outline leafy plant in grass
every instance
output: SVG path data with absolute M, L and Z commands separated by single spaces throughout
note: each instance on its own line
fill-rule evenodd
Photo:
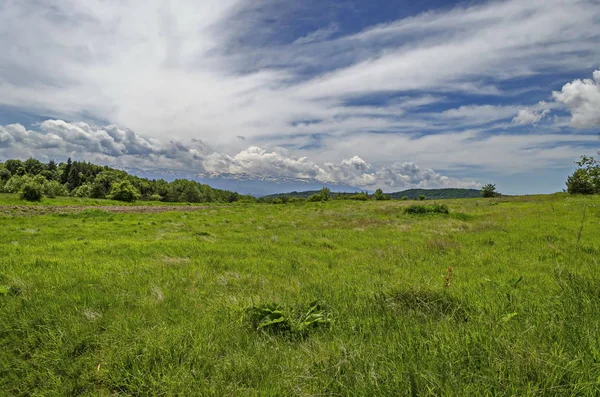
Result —
M 42 197 L 42 187 L 38 184 L 31 182 L 24 185 L 22 190 L 20 194 L 20 198 L 24 200 L 31 201 L 41 201 Z
M 307 337 L 310 330 L 318 328 L 329 328 L 332 323 L 331 315 L 325 309 L 318 301 L 313 301 L 306 307 L 287 307 L 277 304 L 268 304 L 250 307 L 246 312 L 247 317 L 254 329 L 273 334 L 285 335 L 293 337 Z
M 0 285 L 0 296 L 16 296 L 21 294 L 21 288 L 17 286 L 13 285 L 8 285 L 10 286 L 4 285 Z
M 444 214 L 448 214 L 449 210 L 446 204 L 439 204 L 425 205 L 415 204 L 405 208 L 404 212 L 407 214 L 433 214 L 437 213 Z

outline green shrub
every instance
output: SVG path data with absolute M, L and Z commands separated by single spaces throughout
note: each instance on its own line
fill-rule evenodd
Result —
M 8 181 L 11 177 L 11 174 L 9 170 L 5 168 L 1 168 L 3 169 L 0 169 L 0 181 L 4 181 L 4 182 Z
M 405 201 L 409 200 L 408 196 L 404 196 L 400 199 Z
M 71 196 L 81 198 L 89 198 L 91 195 L 92 190 L 92 186 L 88 183 L 84 183 L 84 184 L 78 187 L 71 192 Z
M 29 183 L 33 181 L 31 177 L 26 175 L 25 176 L 15 175 L 8 180 L 4 186 L 4 192 L 9 193 L 17 193 L 21 192 L 25 184 Z
M 108 198 L 115 200 L 127 202 L 133 202 L 139 199 L 141 195 L 135 187 L 127 180 L 123 180 L 123 181 L 116 183 L 112 186 L 111 191 Z
M 351 195 L 350 195 L 346 198 L 350 200 L 361 201 L 368 201 L 369 199 L 369 198 L 368 194 L 363 192 L 364 193 L 359 193 Z
M 375 200 L 381 201 L 382 200 L 389 200 L 390 198 L 390 196 L 384 194 L 382 190 L 383 189 L 377 189 L 373 196 Z
M 163 197 L 158 194 L 154 194 L 149 197 L 150 202 L 151 201 L 161 201 Z
M 29 201 L 41 201 L 43 195 L 42 191 L 42 187 L 38 184 L 30 182 L 23 186 L 20 196 L 21 199 Z
M 407 214 L 430 214 L 435 213 L 448 214 L 449 212 L 447 205 L 443 204 L 421 205 L 415 204 L 405 208 L 404 212 Z
M 307 201 L 311 202 L 328 201 L 331 199 L 331 193 L 329 188 L 325 187 L 324 186 L 319 193 L 312 195 L 307 198 Z
M 192 184 L 189 184 L 184 187 L 180 197 L 180 199 L 186 202 L 193 203 L 198 203 L 202 202 L 202 194 L 200 190 L 197 186 Z
M 309 196 L 306 200 L 309 202 L 318 202 L 323 201 L 321 196 L 319 195 L 321 194 L 316 194 Z
M 572 174 L 574 175 L 569 176 L 566 183 L 568 193 L 573 194 L 600 194 L 600 161 L 594 159 L 594 158 L 586 156 L 582 156 L 581 160 L 575 163 L 580 167 Z
M 582 169 L 577 169 L 573 175 L 569 176 L 566 183 L 567 187 L 567 192 L 571 194 L 595 194 L 596 190 L 593 182 L 586 171 Z
M 426 200 L 426 196 L 424 195 L 419 195 L 418 200 L 422 201 Z
M 58 196 L 67 196 L 68 194 L 66 188 L 57 181 L 46 181 L 42 186 L 43 194 L 50 198 L 54 198 Z

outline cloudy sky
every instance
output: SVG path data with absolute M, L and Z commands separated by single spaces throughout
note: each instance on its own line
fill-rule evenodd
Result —
M 600 0 L 415 1 L 399 0 L 0 0 L 0 158 L 82 159 L 121 167 L 160 168 L 215 174 L 225 173 L 302 178 L 394 192 L 409 187 L 477 187 L 492 181 L 505 193 L 559 192 L 580 154 L 593 155 L 600 147 Z

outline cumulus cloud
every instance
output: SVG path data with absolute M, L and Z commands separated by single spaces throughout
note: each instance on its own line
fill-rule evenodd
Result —
M 571 125 L 577 128 L 595 128 L 600 127 L 600 70 L 593 72 L 593 79 L 577 79 L 564 85 L 561 91 L 556 91 L 552 94 L 554 99 L 558 102 L 566 105 L 571 113 Z
M 81 122 L 71 123 L 60 120 L 46 120 L 38 125 L 38 130 L 30 130 L 19 124 L 0 126 L 0 155 L 8 157 L 10 153 L 37 154 L 43 153 L 46 159 L 61 158 L 70 153 L 77 153 L 78 158 L 124 167 L 144 167 L 156 168 L 157 164 L 167 164 L 173 169 L 202 174 L 223 175 L 230 174 L 304 179 L 326 183 L 338 183 L 362 188 L 430 187 L 480 186 L 477 182 L 448 178 L 430 169 L 422 169 L 414 163 L 394 164 L 390 167 L 375 167 L 356 155 L 338 162 L 330 162 L 320 165 L 304 157 L 295 157 L 282 147 L 270 151 L 253 145 L 233 155 L 216 152 L 200 141 L 195 139 L 186 144 L 176 141 L 163 142 L 145 138 L 129 130 L 123 130 L 114 125 L 97 127 Z
M 84 159 L 86 154 L 93 154 L 99 158 L 116 159 L 124 157 L 138 157 L 138 161 L 145 158 L 150 163 L 157 158 L 176 160 L 183 166 L 203 158 L 210 148 L 202 142 L 198 141 L 185 145 L 175 140 L 164 142 L 153 139 L 147 139 L 127 129 L 121 129 L 115 125 L 110 125 L 103 127 L 97 127 L 81 122 L 68 123 L 62 120 L 47 120 L 37 124 L 38 130 L 30 130 L 19 124 L 0 126 L 0 147 L 5 149 L 3 155 L 8 158 L 12 150 L 19 152 L 25 150 L 33 155 L 44 155 L 48 157 L 63 157 L 67 154 L 75 154 Z
M 547 109 L 541 111 L 537 111 L 526 108 L 519 110 L 517 115 L 512 120 L 513 123 L 523 125 L 536 124 L 538 123 L 551 111 Z

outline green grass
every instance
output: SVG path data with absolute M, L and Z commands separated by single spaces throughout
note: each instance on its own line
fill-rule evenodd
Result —
M 178 396 L 480 396 L 597 396 L 600 386 L 600 198 L 559 195 L 489 199 L 446 200 L 450 214 L 411 215 L 403 213 L 411 201 L 355 202 L 340 201 L 284 205 L 221 205 L 194 212 L 179 211 L 145 214 L 109 213 L 100 209 L 71 214 L 0 215 L 0 395 Z M 71 203 L 73 199 L 45 199 L 42 204 Z M 0 204 L 15 205 L 14 198 L 3 196 Z M 279 317 L 285 325 L 272 326 Z
M 217 205 L 212 203 L 207 203 L 195 204 L 176 202 L 144 201 L 126 202 L 114 200 L 85 198 L 69 197 L 59 197 L 53 198 L 43 197 L 41 201 L 35 202 L 20 199 L 18 194 L 0 194 L 0 206 L 20 206 L 24 205 L 31 206 L 114 206 L 155 206 L 166 205 L 170 206 L 203 205 Z

